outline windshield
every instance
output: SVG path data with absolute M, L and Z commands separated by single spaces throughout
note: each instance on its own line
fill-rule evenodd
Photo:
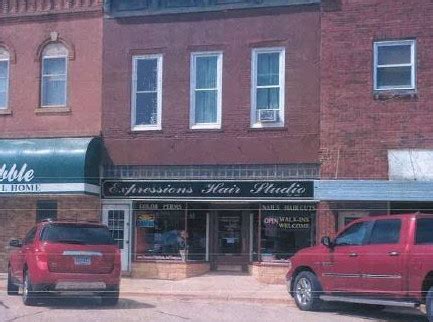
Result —
M 109 245 L 114 244 L 113 240 L 108 229 L 102 226 L 88 225 L 64 224 L 54 224 L 47 227 L 42 231 L 41 238 L 42 241 L 48 241 L 53 242 L 77 244 L 94 245 Z

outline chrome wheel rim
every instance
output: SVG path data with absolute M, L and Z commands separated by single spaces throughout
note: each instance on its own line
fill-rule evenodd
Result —
M 312 286 L 310 281 L 306 278 L 302 278 L 297 282 L 296 289 L 296 297 L 299 303 L 304 306 L 309 304 L 311 302 L 312 296 Z

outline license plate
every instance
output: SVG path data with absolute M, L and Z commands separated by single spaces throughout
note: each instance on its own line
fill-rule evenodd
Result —
M 84 256 L 80 255 L 82 256 L 74 256 L 74 264 L 77 265 L 91 265 L 91 257 L 89 256 Z

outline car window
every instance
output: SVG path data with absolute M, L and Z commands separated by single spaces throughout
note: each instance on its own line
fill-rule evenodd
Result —
M 361 222 L 353 225 L 349 227 L 338 236 L 335 241 L 335 246 L 360 245 L 363 245 L 366 235 L 367 231 L 370 225 L 369 222 Z
M 417 220 L 416 231 L 416 239 L 415 244 L 421 245 L 426 244 L 433 244 L 433 218 L 420 218 Z
M 36 227 L 33 227 L 26 235 L 23 241 L 24 246 L 25 244 L 29 244 L 33 242 L 35 237 L 36 231 Z
M 44 228 L 41 235 L 41 240 L 44 241 L 63 243 L 77 244 L 94 245 L 114 244 L 114 241 L 111 236 L 110 232 L 107 227 L 91 225 L 61 224 L 53 224 Z
M 374 224 L 370 238 L 369 244 L 393 244 L 398 243 L 400 239 L 401 221 L 400 219 L 395 219 L 391 220 L 377 220 Z

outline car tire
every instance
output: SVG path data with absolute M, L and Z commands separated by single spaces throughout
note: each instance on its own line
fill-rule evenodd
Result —
M 316 275 L 311 272 L 307 271 L 303 271 L 296 276 L 294 283 L 293 291 L 295 302 L 297 306 L 300 310 L 307 311 L 314 311 L 319 309 L 321 305 L 320 295 L 322 291 L 322 288 L 318 279 Z
M 10 295 L 18 295 L 19 291 L 19 287 L 13 283 L 12 278 L 11 272 L 9 267 L 8 271 L 7 288 L 7 294 Z
M 429 322 L 433 322 L 433 287 L 431 287 L 428 291 L 426 297 L 426 309 L 427 317 Z
M 116 289 L 102 293 L 101 296 L 101 304 L 104 306 L 116 306 L 119 300 L 119 290 L 117 287 Z
M 31 282 L 30 277 L 27 271 L 24 272 L 23 283 L 23 289 L 22 298 L 24 305 L 28 306 L 32 306 L 36 304 L 37 298 L 33 289 L 32 283 Z

